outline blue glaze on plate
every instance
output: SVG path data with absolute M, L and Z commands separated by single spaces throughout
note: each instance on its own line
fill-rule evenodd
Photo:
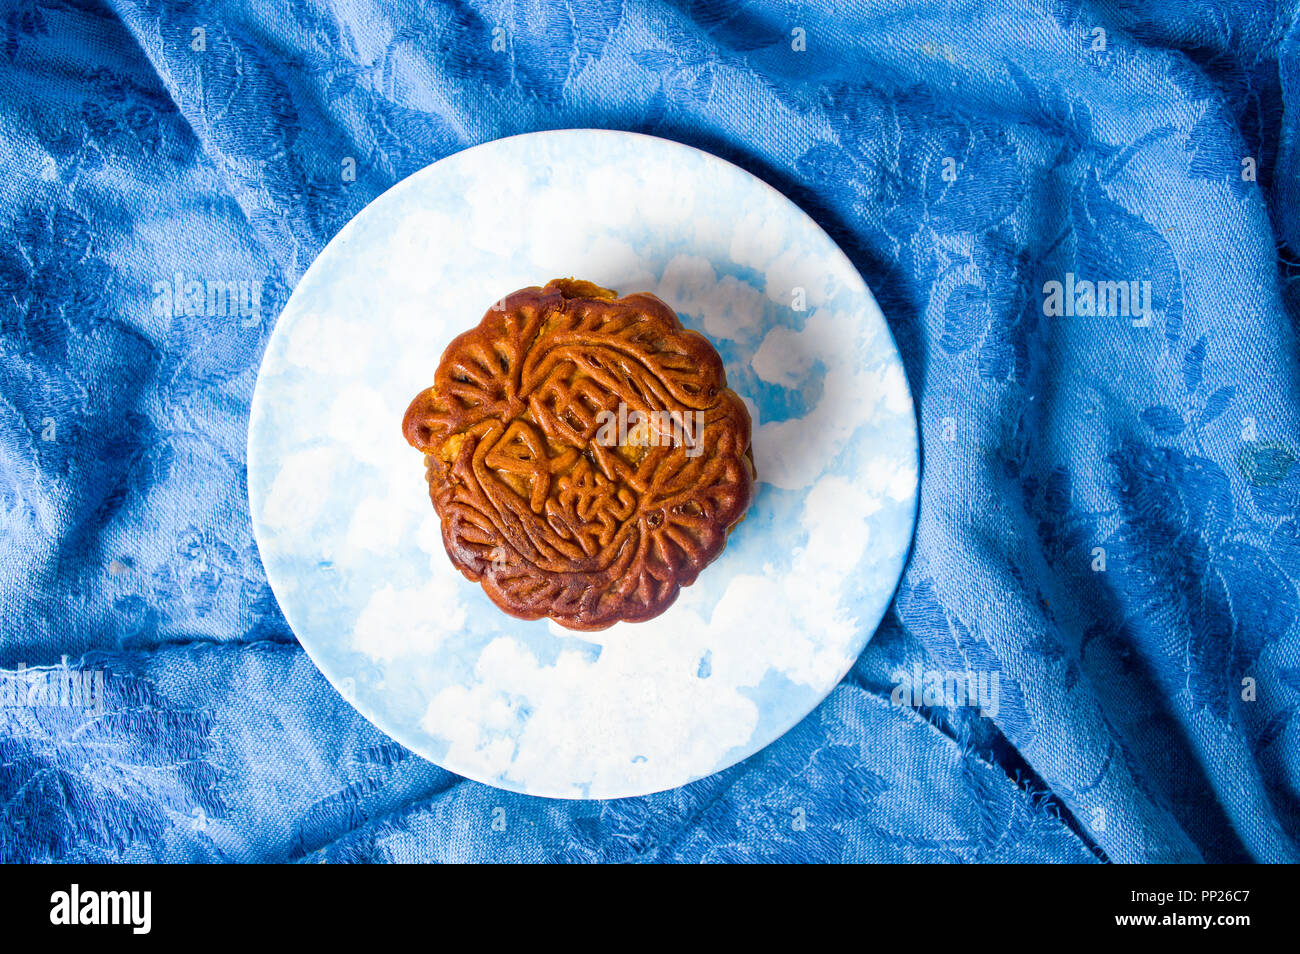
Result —
M 878 306 L 850 262 L 818 226 L 782 195 L 733 165 L 690 147 L 642 135 L 598 130 L 567 130 L 516 136 L 465 150 L 412 175 L 373 202 L 340 232 L 309 269 L 278 321 L 260 372 L 249 424 L 249 490 L 254 528 L 271 585 L 295 633 L 322 672 L 358 710 L 397 741 L 454 772 L 514 791 L 554 797 L 603 798 L 651 793 L 720 771 L 775 740 L 818 704 L 850 668 L 886 610 L 908 550 L 916 508 L 918 453 L 912 402 L 897 350 Z M 403 440 L 399 424 L 410 398 L 428 385 L 445 346 L 506 292 L 571 274 L 621 292 L 653 291 L 714 342 L 725 361 L 729 384 L 746 400 L 754 420 L 755 502 L 721 556 L 660 618 L 584 634 L 505 616 L 447 560 L 424 480 L 423 461 Z

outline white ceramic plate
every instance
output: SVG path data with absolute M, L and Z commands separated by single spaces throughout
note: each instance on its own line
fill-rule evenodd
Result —
M 600 798 L 653 793 L 723 770 L 776 739 L 819 703 L 851 667 L 888 606 L 908 549 L 915 514 L 918 460 L 913 407 L 901 362 L 884 319 L 861 277 L 824 231 L 782 195 L 737 167 L 690 147 L 650 137 L 598 129 L 521 135 L 468 149 L 412 175 L 370 204 L 331 241 L 298 285 L 269 342 L 255 392 L 249 433 L 249 492 L 254 528 L 271 586 L 301 643 L 332 684 L 375 725 L 408 748 L 456 773 L 510 790 L 555 797 Z M 430 385 L 443 348 L 507 292 L 570 274 L 625 293 L 653 291 L 714 342 L 725 362 L 728 381 L 751 408 L 757 480 L 755 502 L 719 559 L 656 620 L 585 634 L 507 617 L 450 565 L 427 494 L 422 457 L 401 438 L 401 418 L 412 396 Z

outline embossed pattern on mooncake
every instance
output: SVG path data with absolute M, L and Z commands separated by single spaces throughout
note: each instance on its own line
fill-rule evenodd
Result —
M 426 474 L 447 553 L 458 568 L 508 614 L 525 619 L 548 617 L 573 630 L 599 630 L 619 621 L 642 621 L 658 615 L 723 551 L 729 531 L 742 519 L 752 499 L 754 473 L 749 413 L 727 383 L 721 359 L 706 337 L 683 327 L 672 309 L 652 294 L 617 295 L 585 280 L 559 279 L 515 292 L 487 311 L 479 325 L 456 338 L 442 356 L 431 387 L 415 396 L 402 421 L 406 441 L 426 454 Z

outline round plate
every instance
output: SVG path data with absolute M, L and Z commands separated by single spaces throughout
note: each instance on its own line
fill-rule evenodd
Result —
M 850 669 L 887 607 L 907 554 L 915 513 L 919 454 L 912 403 L 899 355 L 878 306 L 846 257 L 814 222 L 774 189 L 726 161 L 669 140 L 613 131 L 569 130 L 522 135 L 480 145 L 441 160 L 391 188 L 346 225 L 309 268 L 278 321 L 262 365 L 251 409 L 248 478 L 253 525 L 270 584 L 295 634 L 326 677 L 370 722 L 407 747 L 453 772 L 510 790 L 553 797 L 602 798 L 652 793 L 718 772 L 771 743 L 809 713 Z M 730 383 L 748 405 L 754 421 L 755 501 L 720 557 L 658 619 L 584 634 L 507 617 L 449 563 L 425 484 L 423 458 L 403 441 L 400 422 L 410 399 L 430 385 L 444 347 L 509 291 L 571 275 L 626 293 L 650 290 L 716 344 Z

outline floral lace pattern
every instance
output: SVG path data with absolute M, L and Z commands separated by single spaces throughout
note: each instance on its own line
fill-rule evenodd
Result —
M 1300 416 L 1297 174 L 1294 4 L 1025 2 L 1012 17 L 965 4 L 905 15 L 753 2 L 539 4 L 526 15 L 479 1 L 421 9 L 381 2 L 362 15 L 346 5 L 27 1 L 7 9 L 0 47 L 0 137 L 12 170 L 0 200 L 7 239 L 0 252 L 0 684 L 24 686 L 23 704 L 0 705 L 0 860 L 337 860 L 1298 860 L 1300 827 L 1296 781 L 1300 696 Z M 737 162 L 789 194 L 834 235 L 867 279 L 894 327 L 918 403 L 925 461 L 915 552 L 892 610 L 845 684 L 783 740 L 723 774 L 650 798 L 575 805 L 518 797 L 457 779 L 391 744 L 336 696 L 297 647 L 267 587 L 249 525 L 244 472 L 247 413 L 259 358 L 288 292 L 329 238 L 370 200 L 404 176 L 462 147 L 512 133 L 559 126 L 616 126 L 681 140 Z M 894 703 L 909 672 L 999 673 L 997 714 L 939 699 Z M 103 676 L 89 707 L 50 703 L 66 655 L 68 673 Z

